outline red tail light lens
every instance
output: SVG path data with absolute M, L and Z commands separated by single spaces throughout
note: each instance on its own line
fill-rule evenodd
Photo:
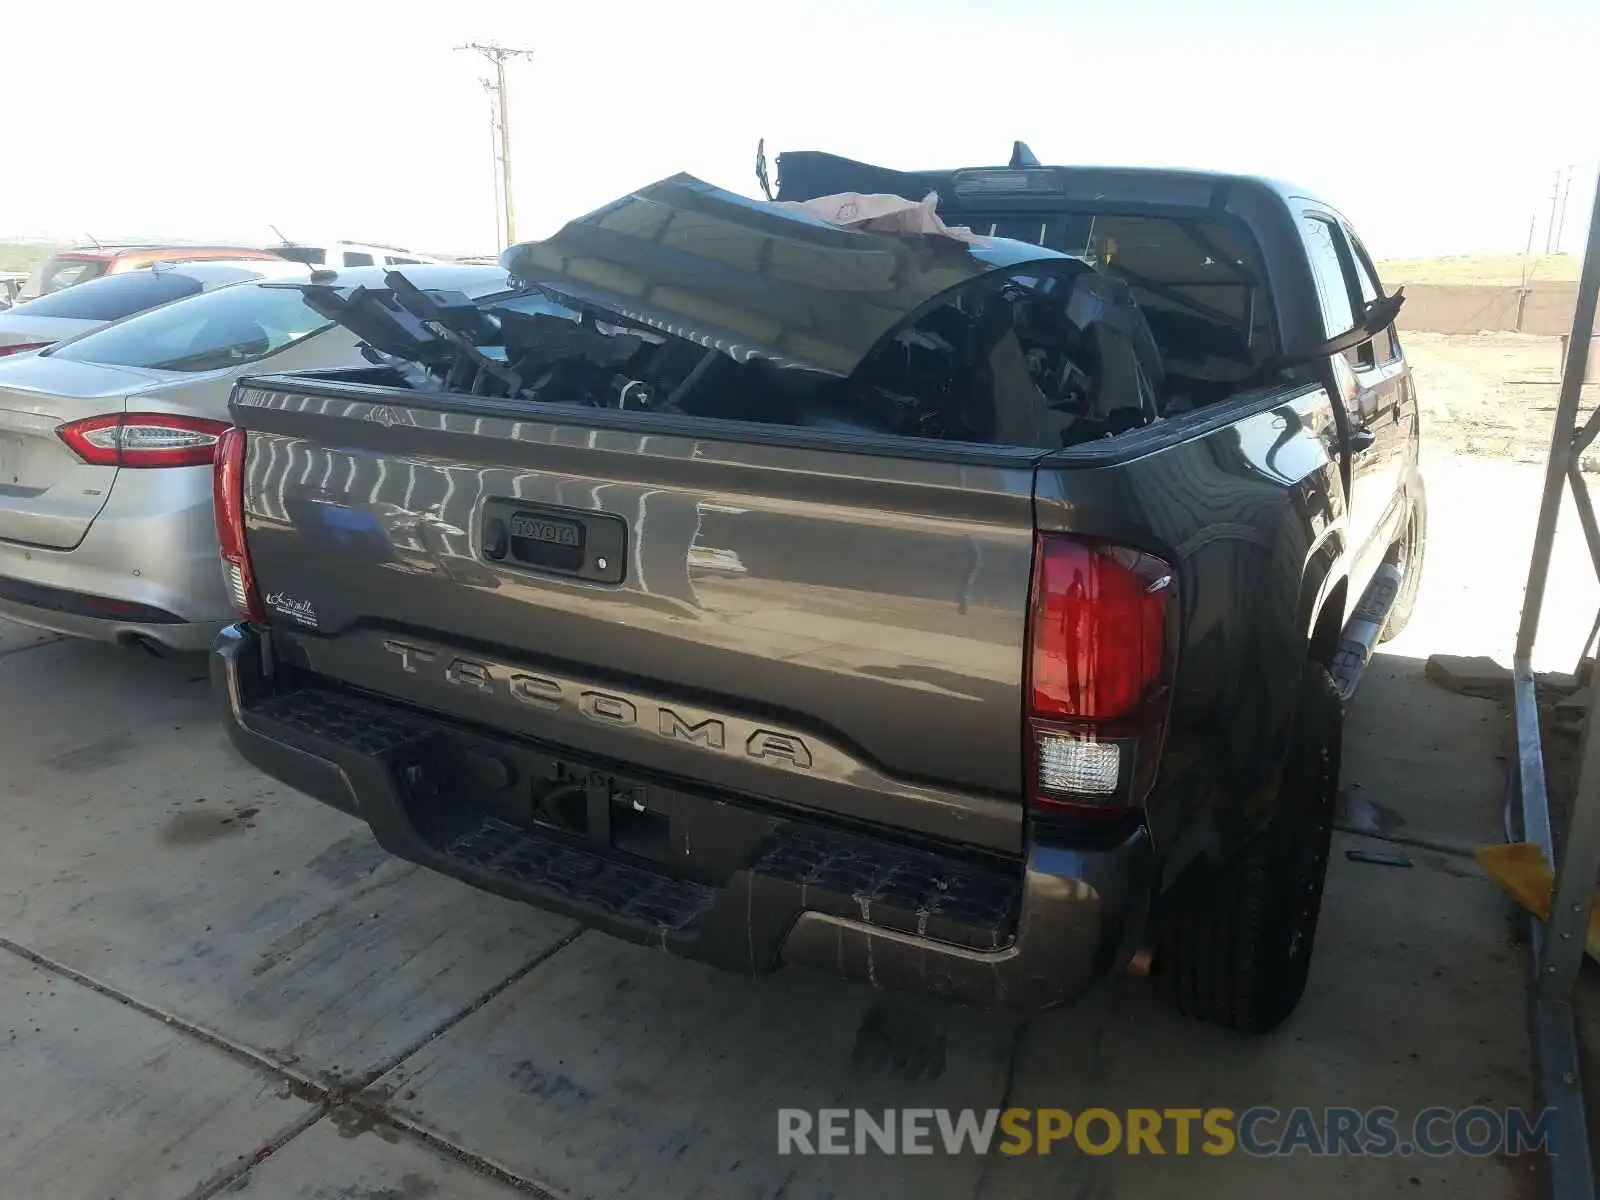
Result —
M 1045 533 L 1037 539 L 1030 620 L 1027 691 L 1029 727 L 1027 754 L 1030 794 L 1037 807 L 1119 815 L 1142 803 L 1152 781 L 1169 710 L 1175 645 L 1177 580 L 1169 564 L 1142 551 Z
M 220 435 L 229 428 L 226 422 L 169 414 L 131 413 L 102 415 L 71 422 L 56 428 L 57 435 L 82 461 L 94 465 L 141 469 L 211 465 Z
M 247 436 L 244 430 L 233 426 L 220 435 L 216 447 L 213 481 L 214 514 L 225 581 L 232 602 L 237 613 L 244 619 L 265 624 L 265 616 L 254 578 L 246 541 L 244 517 L 243 483 Z
M 1044 534 L 1037 543 L 1032 619 L 1031 706 L 1036 715 L 1104 721 L 1130 714 L 1162 676 L 1166 634 L 1166 604 L 1172 579 L 1171 568 L 1154 557 L 1116 547 L 1098 546 Z
M 40 342 L 0 346 L 0 357 L 25 353 L 45 348 L 53 344 L 52 342 Z

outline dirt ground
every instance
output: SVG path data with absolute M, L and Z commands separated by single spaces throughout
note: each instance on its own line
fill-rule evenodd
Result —
M 1548 455 L 1560 373 L 1560 339 L 1503 332 L 1458 336 L 1412 331 L 1404 336 L 1405 354 L 1413 366 L 1421 409 L 1424 442 L 1430 451 L 1542 464 Z M 1590 407 L 1599 397 L 1591 386 L 1584 397 Z
M 1413 332 L 1405 337 L 1405 351 L 1415 373 L 1426 458 L 1460 455 L 1524 464 L 1542 469 L 1549 455 L 1560 373 L 1560 339 L 1507 333 L 1458 336 Z M 1575 780 L 1577 735 L 1581 727 L 1568 711 L 1565 721 L 1555 720 L 1553 695 L 1547 704 L 1546 754 L 1552 760 L 1550 785 L 1565 812 Z M 1553 596 L 1546 601 L 1548 609 L 1578 609 L 1564 620 L 1559 613 L 1553 619 L 1569 627 L 1564 631 L 1570 652 L 1571 616 L 1593 613 L 1591 608 L 1570 603 L 1582 572 L 1573 565 L 1570 553 L 1560 569 L 1552 570 Z M 1592 386 L 1584 390 L 1581 413 L 1591 412 L 1600 401 L 1600 389 Z M 1574 527 L 1570 497 L 1564 497 L 1564 515 L 1569 544 Z M 1584 455 L 1586 473 L 1600 470 L 1600 455 Z M 1576 668 L 1576 654 L 1556 670 Z

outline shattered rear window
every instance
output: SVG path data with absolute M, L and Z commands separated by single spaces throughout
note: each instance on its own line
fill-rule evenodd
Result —
M 1275 354 L 1276 344 L 1265 274 L 1254 255 L 1224 222 L 1208 219 L 1075 212 L 1040 216 L 965 214 L 955 217 L 981 233 L 1024 240 L 1079 257 L 1126 282 L 1153 325 L 1164 353 L 1195 364 L 1216 356 L 1254 366 Z M 1171 327 L 1172 336 L 1163 336 L 1162 326 Z

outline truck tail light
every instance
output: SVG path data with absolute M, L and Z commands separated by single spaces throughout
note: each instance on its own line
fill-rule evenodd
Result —
M 118 413 L 85 418 L 59 426 L 55 432 L 80 459 L 92 465 L 142 469 L 211 465 L 219 437 L 228 427 L 226 422 L 169 414 L 139 413 Z
M 34 351 L 48 347 L 54 343 L 46 341 L 46 342 L 16 344 L 0 346 L 0 357 L 20 354 Z
M 1026 688 L 1027 722 L 1026 745 L 1028 793 L 1034 812 L 1119 817 L 1142 805 L 1153 782 L 1170 707 L 1176 644 L 1177 582 L 1173 569 L 1158 557 L 1136 550 L 1057 534 L 1040 534 L 1036 540 L 1030 617 Z
M 243 619 L 265 624 L 265 614 L 255 582 L 246 539 L 244 516 L 243 482 L 247 435 L 243 429 L 232 427 L 222 433 L 217 441 L 213 477 L 214 513 L 225 583 L 235 610 Z

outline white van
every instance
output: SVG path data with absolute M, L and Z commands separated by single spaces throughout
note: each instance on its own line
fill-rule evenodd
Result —
M 388 267 L 438 262 L 436 258 L 411 252 L 403 248 L 380 244 L 337 240 L 324 245 L 293 242 L 270 248 L 279 256 L 315 267 L 344 268 L 366 266 L 384 266 Z

